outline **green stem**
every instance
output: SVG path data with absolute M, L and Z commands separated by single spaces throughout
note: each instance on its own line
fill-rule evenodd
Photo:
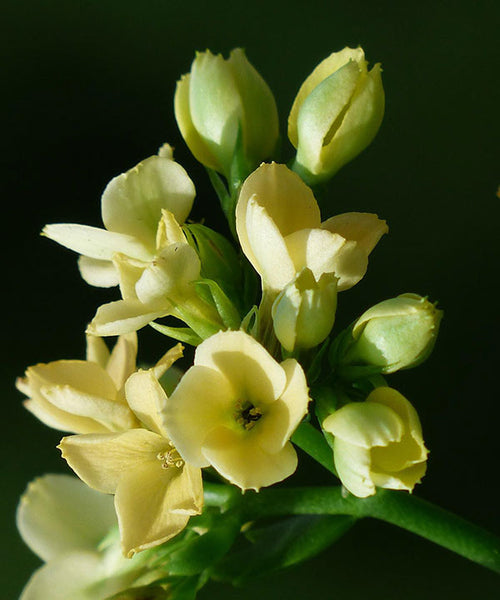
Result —
M 414 533 L 500 574 L 500 538 L 485 530 L 435 505 L 404 492 L 379 489 L 376 495 L 362 499 L 349 495 L 345 496 L 341 487 L 319 488 L 287 488 L 262 490 L 259 494 L 246 494 L 242 500 L 244 511 L 248 519 L 295 514 L 350 515 L 357 518 L 370 517 L 385 521 Z
M 292 437 L 292 442 L 313 458 L 326 469 L 336 476 L 336 473 L 333 462 L 333 453 L 325 438 L 321 432 L 309 423 L 303 422 L 298 427 Z

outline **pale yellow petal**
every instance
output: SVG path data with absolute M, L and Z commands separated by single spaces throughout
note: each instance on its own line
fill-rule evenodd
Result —
M 111 260 L 103 260 L 92 258 L 85 256 L 80 256 L 78 260 L 78 267 L 81 275 L 85 282 L 96 287 L 113 287 L 119 284 L 118 274 Z
M 114 383 L 107 373 L 97 364 L 93 362 L 78 360 L 60 360 L 45 364 L 39 364 L 29 367 L 26 372 L 32 392 L 36 393 L 42 389 L 50 386 L 65 385 L 92 395 L 112 400 L 116 397 L 116 387 Z
M 266 208 L 257 203 L 255 195 L 248 201 L 246 219 L 246 236 L 248 243 L 243 249 L 246 255 L 263 280 L 263 287 L 274 290 L 282 290 L 296 273 L 284 239 L 278 228 L 268 214 Z
M 264 416 L 256 423 L 254 428 L 259 434 L 259 444 L 264 451 L 271 453 L 278 452 L 288 441 L 298 425 L 306 414 L 309 400 L 307 381 L 301 366 L 295 359 L 288 359 L 281 363 L 287 377 L 286 387 L 279 400 L 269 405 Z
M 342 236 L 317 228 L 318 229 L 303 229 L 291 234 L 285 238 L 285 241 L 290 255 L 294 263 L 296 271 L 299 272 L 308 267 L 312 272 L 317 282 L 323 274 L 335 272 L 336 257 L 346 242 Z
M 94 227 L 76 224 L 49 224 L 44 227 L 42 234 L 56 242 L 80 254 L 99 260 L 111 260 L 115 252 L 120 252 L 128 256 L 141 260 L 148 260 L 151 256 L 150 250 L 133 236 L 109 231 Z
M 201 264 L 196 252 L 188 243 L 174 243 L 165 247 L 161 251 L 144 271 L 136 284 L 135 288 L 138 299 L 145 304 L 154 303 L 165 306 L 170 306 L 167 297 L 175 301 L 181 296 L 194 293 L 192 282 L 199 279 Z
M 199 134 L 194 125 L 191 118 L 189 102 L 190 84 L 190 74 L 186 74 L 177 82 L 174 100 L 174 107 L 176 120 L 182 135 L 196 159 L 204 165 L 221 173 L 222 166 L 209 149 L 206 143 Z
M 131 557 L 135 553 L 160 544 L 177 535 L 186 526 L 190 515 L 170 512 L 171 499 L 168 492 L 173 480 L 182 476 L 182 470 L 175 467 L 162 469 L 158 460 L 156 465 L 151 462 L 131 467 L 121 478 L 116 490 L 115 505 L 120 529 L 122 549 L 125 556 Z
M 371 478 L 370 469 L 370 455 L 368 450 L 348 443 L 339 438 L 335 438 L 334 443 L 334 461 L 335 467 L 344 487 L 355 496 L 363 498 L 375 494 L 376 490 Z
M 94 550 L 117 522 L 112 497 L 92 489 L 75 477 L 59 474 L 49 474 L 30 482 L 19 503 L 16 514 L 16 523 L 21 536 L 30 549 L 46 562 L 64 554 L 77 550 Z
M 105 370 L 109 360 L 110 352 L 106 343 L 100 336 L 86 335 L 86 360 L 98 364 L 101 368 Z
M 42 422 L 49 427 L 65 432 L 80 434 L 97 433 L 104 433 L 109 431 L 108 427 L 92 419 L 73 415 L 59 409 L 42 397 L 38 397 L 35 399 L 27 400 L 23 403 L 24 407 Z
M 155 155 L 146 159 L 133 168 L 111 180 L 104 191 L 101 202 L 102 217 L 105 227 L 110 231 L 131 236 L 138 240 L 152 252 L 155 247 L 156 232 L 162 209 L 166 209 L 173 213 L 179 222 L 183 223 L 190 212 L 195 195 L 194 185 L 182 166 L 170 159 Z
M 96 591 L 97 583 L 106 576 L 103 571 L 102 558 L 96 551 L 76 551 L 58 558 L 44 565 L 33 573 L 21 594 L 19 600 L 67 600 L 104 600 L 114 591 L 120 591 L 111 589 L 103 584 L 100 591 Z
M 178 343 L 164 354 L 152 368 L 156 378 L 160 379 L 173 364 L 176 361 L 182 357 L 184 348 L 182 344 Z
M 63 457 L 75 472 L 87 485 L 105 493 L 115 493 L 118 482 L 125 472 L 136 467 L 151 463 L 157 465 L 161 474 L 161 462 L 156 458 L 158 453 L 164 451 L 168 442 L 157 434 L 141 429 L 133 429 L 123 433 L 109 434 L 71 436 L 63 438 L 59 446 Z
M 87 329 L 87 333 L 101 336 L 120 335 L 130 333 L 143 327 L 152 321 L 168 314 L 170 310 L 170 304 L 161 309 L 144 304 L 138 300 L 128 299 L 130 300 L 121 300 L 102 305 L 98 309 L 95 316 Z
M 44 396 L 51 404 L 68 413 L 77 416 L 90 418 L 103 425 L 110 431 L 121 431 L 129 429 L 138 425 L 137 421 L 130 409 L 124 404 L 115 400 L 111 400 L 92 395 L 66 385 L 62 386 L 53 386 L 41 389 Z
M 163 389 L 159 383 L 152 370 L 140 370 L 130 376 L 125 385 L 125 393 L 128 404 L 140 421 L 150 430 L 161 435 L 165 434 L 164 416 L 163 412 L 165 409 L 167 397 Z
M 156 239 L 156 247 L 158 252 L 166 246 L 173 243 L 186 243 L 186 238 L 181 226 L 177 221 L 173 213 L 162 208 L 161 214 L 161 218 L 158 224 Z
M 234 414 L 236 399 L 235 391 L 225 376 L 218 370 L 195 364 L 185 374 L 168 400 L 165 409 L 165 422 L 168 436 L 172 441 L 180 454 L 187 462 L 197 467 L 205 467 L 209 464 L 201 452 L 201 446 L 205 438 L 211 430 L 222 422 L 231 422 L 234 418 Z
M 386 446 L 391 442 L 401 441 L 404 431 L 404 424 L 402 420 L 392 409 L 377 403 L 365 401 L 346 405 L 327 417 L 323 422 L 323 429 L 346 442 L 353 445 L 368 449 L 374 446 Z
M 211 465 L 224 477 L 243 490 L 250 489 L 258 490 L 262 487 L 268 486 L 283 480 L 293 474 L 297 466 L 297 455 L 291 443 L 287 443 L 281 450 L 272 454 L 265 452 L 259 445 L 255 436 L 248 435 L 246 431 L 235 431 L 222 426 L 211 431 L 203 443 L 202 452 Z
M 238 399 L 249 401 L 256 405 L 272 402 L 281 396 L 287 383 L 287 377 L 285 371 L 272 357 L 263 346 L 250 336 L 241 331 L 228 331 L 217 333 L 206 340 L 196 349 L 194 364 L 204 366 L 220 371 L 231 382 Z
M 128 378 L 136 369 L 136 363 L 138 344 L 136 331 L 131 333 L 119 336 L 112 351 L 108 362 L 106 366 L 106 370 L 114 382 L 118 390 L 122 388 Z
M 256 197 L 258 204 L 266 209 L 268 215 L 274 221 L 282 236 L 286 236 L 295 231 L 305 228 L 315 228 L 320 226 L 320 210 L 311 190 L 296 173 L 292 171 L 282 164 L 273 163 L 263 164 L 246 179 L 241 189 L 236 210 L 236 218 L 238 233 L 244 252 L 246 247 L 245 230 L 249 228 L 246 223 L 246 206 L 251 197 Z
M 378 218 L 376 214 L 366 213 L 349 212 L 334 216 L 322 223 L 321 227 L 327 230 L 340 235 L 347 240 L 356 241 L 358 245 L 368 256 L 374 248 L 383 235 L 388 232 L 388 227 L 385 221 Z
M 138 261 L 119 253 L 115 253 L 113 256 L 113 263 L 118 274 L 121 297 L 126 300 L 131 299 L 137 299 L 135 288 L 137 282 L 140 278 L 145 269 L 151 262 Z
M 325 79 L 351 60 L 354 61 L 360 65 L 364 65 L 364 51 L 359 47 L 354 49 L 347 47 L 340 51 L 333 53 L 317 65 L 311 74 L 306 79 L 301 86 L 294 101 L 288 120 L 288 135 L 295 148 L 298 144 L 297 118 L 301 107 L 305 100 L 314 89 Z
M 427 465 L 426 466 L 426 461 L 418 464 L 414 465 L 396 473 L 379 473 L 372 470 L 372 479 L 376 486 L 391 489 L 396 489 L 412 491 L 415 485 L 420 482 L 425 474 Z

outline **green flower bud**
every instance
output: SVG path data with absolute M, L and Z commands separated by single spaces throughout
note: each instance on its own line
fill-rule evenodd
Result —
M 214 55 L 209 51 L 197 53 L 189 74 L 183 76 L 177 85 L 174 102 L 175 116 L 183 137 L 194 156 L 204 165 L 221 173 L 228 177 L 239 144 L 250 173 L 263 160 L 271 157 L 277 144 L 279 132 L 277 108 L 273 94 L 261 76 L 249 62 L 242 49 L 238 48 L 231 51 L 229 59 L 225 60 L 220 54 Z
M 303 83 L 296 97 L 289 116 L 288 133 L 290 141 L 297 150 L 294 168 L 309 185 L 331 178 L 341 167 L 351 160 L 370 144 L 379 129 L 384 114 L 384 93 L 382 85 L 380 64 L 376 64 L 369 72 L 362 48 L 353 49 L 346 47 L 342 51 L 332 54 L 320 63 Z
M 348 344 L 340 361 L 341 372 L 343 367 L 366 365 L 375 366 L 383 373 L 391 373 L 401 369 L 417 366 L 429 356 L 436 340 L 442 313 L 436 306 L 421 296 L 407 293 L 379 303 L 367 310 L 355 323 L 352 329 L 352 342 Z
M 304 268 L 283 290 L 276 299 L 272 308 L 273 323 L 276 336 L 282 345 L 287 351 L 292 352 L 298 349 L 307 349 L 319 345 L 329 334 L 334 324 L 337 301 L 337 279 L 333 273 L 324 273 L 317 282 L 310 268 Z

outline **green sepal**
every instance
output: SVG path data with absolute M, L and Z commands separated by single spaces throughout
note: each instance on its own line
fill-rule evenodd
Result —
M 242 280 L 242 272 L 240 260 L 236 251 L 232 243 L 221 234 L 208 227 L 198 223 L 192 223 L 194 224 L 184 225 L 183 229 L 189 242 L 198 253 L 201 263 L 201 273 L 203 278 L 212 279 L 220 283 L 221 287 L 226 288 L 231 288 L 237 290 L 241 288 Z
M 256 529 L 250 529 L 245 535 L 247 539 L 236 545 L 232 552 L 216 565 L 212 572 L 213 578 L 237 585 L 243 585 L 261 576 L 277 570 L 285 568 L 313 557 L 339 539 L 355 522 L 354 517 L 346 516 L 301 515 L 286 518 L 267 526 Z
M 196 291 L 199 296 L 208 303 L 209 301 L 214 305 L 226 328 L 235 330 L 240 327 L 241 319 L 239 312 L 217 282 L 211 279 L 201 279 L 194 282 Z M 208 287 L 209 296 L 207 296 L 207 289 Z
M 195 310 L 190 310 L 187 306 L 178 304 L 173 310 L 172 315 L 180 319 L 203 340 L 213 335 L 222 329 L 223 329 L 222 324 L 211 320 L 202 312 L 198 312 Z
M 328 349 L 330 342 L 328 337 L 321 345 L 315 354 L 307 370 L 306 376 L 308 381 L 309 385 L 315 384 L 320 378 L 323 372 L 323 363 L 324 359 L 327 354 Z
M 189 327 L 172 327 L 154 322 L 149 323 L 150 326 L 164 335 L 176 340 L 193 346 L 197 346 L 203 341 L 202 338 Z
M 249 334 L 253 336 L 256 332 L 257 321 L 258 315 L 258 308 L 255 304 L 242 320 L 240 325 L 240 329 Z
M 235 205 L 231 196 L 221 176 L 214 170 L 206 168 L 211 183 L 218 197 L 223 212 L 226 218 L 231 232 L 234 238 L 237 239 L 235 224 Z
M 231 547 L 241 527 L 239 515 L 235 512 L 222 514 L 213 525 L 209 531 L 183 544 L 181 548 L 170 555 L 168 563 L 168 571 L 171 575 L 188 576 L 201 573 L 222 557 Z

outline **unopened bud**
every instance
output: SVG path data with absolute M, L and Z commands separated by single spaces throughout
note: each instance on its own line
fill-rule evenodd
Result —
M 196 159 L 206 166 L 228 176 L 234 159 L 237 145 L 241 144 L 244 158 L 250 172 L 263 160 L 272 156 L 278 140 L 279 130 L 277 109 L 273 94 L 261 76 L 249 62 L 242 49 L 238 48 L 231 51 L 229 59 L 225 60 L 220 54 L 214 55 L 209 51 L 197 53 L 189 74 L 183 76 L 177 84 L 174 103 L 176 119 L 183 137 Z
M 355 323 L 352 330 L 352 342 L 347 347 L 339 362 L 342 367 L 370 365 L 378 368 L 383 373 L 390 373 L 401 369 L 413 367 L 421 363 L 430 355 L 436 340 L 442 313 L 436 306 L 423 297 L 408 293 L 379 303 L 367 310 Z
M 288 135 L 297 152 L 294 168 L 304 179 L 310 185 L 330 178 L 345 164 L 351 160 L 370 144 L 379 129 L 384 114 L 384 93 L 382 85 L 380 64 L 376 64 L 369 72 L 361 47 L 354 49 L 347 47 L 341 51 L 334 53 L 320 63 L 303 83 L 296 97 L 289 116 Z
M 304 268 L 291 283 L 286 286 L 273 303 L 272 314 L 274 328 L 277 338 L 285 349 L 291 352 L 297 349 L 307 349 L 319 345 L 329 334 L 334 323 L 337 303 L 337 279 L 333 273 L 324 273 L 317 282 L 310 268 Z

